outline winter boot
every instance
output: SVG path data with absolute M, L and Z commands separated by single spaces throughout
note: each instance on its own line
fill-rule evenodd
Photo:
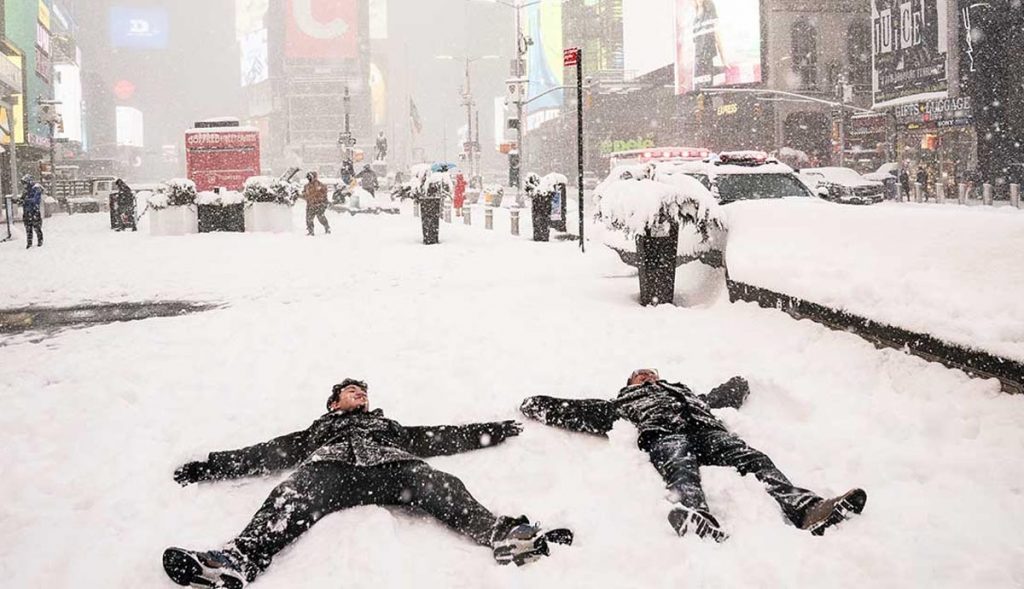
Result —
M 710 538 L 720 543 L 728 539 L 728 535 L 722 531 L 720 524 L 711 514 L 705 511 L 692 509 L 684 507 L 678 507 L 669 512 L 668 519 L 670 524 L 680 537 L 693 533 L 701 538 Z
M 808 508 L 805 512 L 799 528 L 810 531 L 813 535 L 823 535 L 826 529 L 862 512 L 867 500 L 866 492 L 861 489 L 854 489 L 838 497 L 819 501 Z
M 197 552 L 179 548 L 168 548 L 163 555 L 163 565 L 166 573 L 178 585 L 199 588 L 243 589 L 247 585 L 247 581 L 241 557 L 230 552 L 217 550 L 202 552 Z
M 549 542 L 570 545 L 573 540 L 573 534 L 570 530 L 562 528 L 545 531 L 537 524 L 531 524 L 524 515 L 518 518 L 500 517 L 493 530 L 491 543 L 495 560 L 500 564 L 505 565 L 513 562 L 518 566 L 537 560 L 542 557 L 550 554 Z

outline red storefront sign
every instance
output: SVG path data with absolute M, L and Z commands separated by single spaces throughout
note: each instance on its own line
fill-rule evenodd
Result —
M 574 66 L 579 63 L 580 53 L 580 48 L 570 48 L 564 49 L 563 54 L 563 63 L 564 67 Z
M 359 18 L 358 0 L 287 0 L 287 10 L 286 57 L 298 59 L 355 59 L 358 55 Z
M 233 128 L 231 129 L 197 129 L 186 132 L 186 154 L 188 178 L 197 184 L 197 191 L 209 191 L 219 187 L 239 191 L 243 190 L 245 179 L 260 175 L 260 140 L 258 131 Z

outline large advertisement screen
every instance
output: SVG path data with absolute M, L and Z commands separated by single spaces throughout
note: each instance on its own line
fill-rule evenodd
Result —
M 674 15 L 676 0 L 622 0 L 623 21 L 624 66 L 626 79 L 633 79 L 674 63 L 675 59 L 675 34 Z
M 358 58 L 359 15 L 359 0 L 287 0 L 286 58 L 295 59 L 338 60 Z
M 169 19 L 167 10 L 162 8 L 139 7 L 135 6 L 116 6 L 110 9 L 110 31 L 111 45 L 115 48 L 150 49 L 162 49 L 167 46 L 169 38 Z
M 872 0 L 873 48 L 873 85 L 875 106 L 880 107 L 945 97 L 948 91 L 946 64 L 948 42 L 946 37 L 947 25 L 947 3 L 943 0 Z
M 116 127 L 117 145 L 122 146 L 140 148 L 144 148 L 144 117 L 142 111 L 135 108 L 123 106 L 118 106 L 116 109 Z
M 551 90 L 563 85 L 564 77 L 562 27 L 562 6 L 557 3 L 543 3 L 528 8 L 529 35 L 535 43 L 530 46 L 527 58 L 527 67 L 529 79 L 528 98 L 538 97 L 546 92 L 550 92 L 527 105 L 528 114 L 547 110 L 556 115 L 563 103 L 563 92 Z M 529 122 L 529 126 L 535 126 L 541 123 L 543 119 Z
M 267 29 L 261 29 L 245 36 L 240 42 L 241 64 L 241 86 L 246 87 L 263 82 L 269 79 L 269 56 L 268 33 Z
M 72 64 L 56 64 L 54 68 L 54 98 L 61 103 L 60 112 L 63 122 L 63 131 L 58 132 L 56 137 L 82 143 L 83 138 L 83 92 L 81 70 L 79 66 Z
M 684 94 L 708 87 L 762 83 L 762 48 L 760 0 L 676 0 L 676 94 Z

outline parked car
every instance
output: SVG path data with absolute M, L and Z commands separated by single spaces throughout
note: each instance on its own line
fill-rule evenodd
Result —
M 853 169 L 842 167 L 824 167 L 820 168 L 806 168 L 801 170 L 800 174 L 812 188 L 827 190 L 826 199 L 845 204 L 861 204 L 866 205 L 875 204 L 884 200 L 885 186 L 883 182 L 866 179 Z
M 742 200 L 754 200 L 796 197 L 801 198 L 814 198 L 816 192 L 799 178 L 792 168 L 769 158 L 762 151 L 723 152 L 709 161 L 658 164 L 657 175 L 685 174 L 699 180 L 722 205 Z M 818 195 L 824 197 L 823 189 Z

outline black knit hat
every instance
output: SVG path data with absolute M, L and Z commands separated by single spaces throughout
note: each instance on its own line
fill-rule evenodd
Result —
M 330 410 L 331 406 L 337 399 L 340 395 L 341 391 L 348 386 L 354 385 L 360 388 L 365 392 L 368 392 L 368 387 L 367 382 L 351 378 L 346 378 L 340 383 L 333 385 L 331 394 L 328 399 L 326 405 L 327 409 Z

